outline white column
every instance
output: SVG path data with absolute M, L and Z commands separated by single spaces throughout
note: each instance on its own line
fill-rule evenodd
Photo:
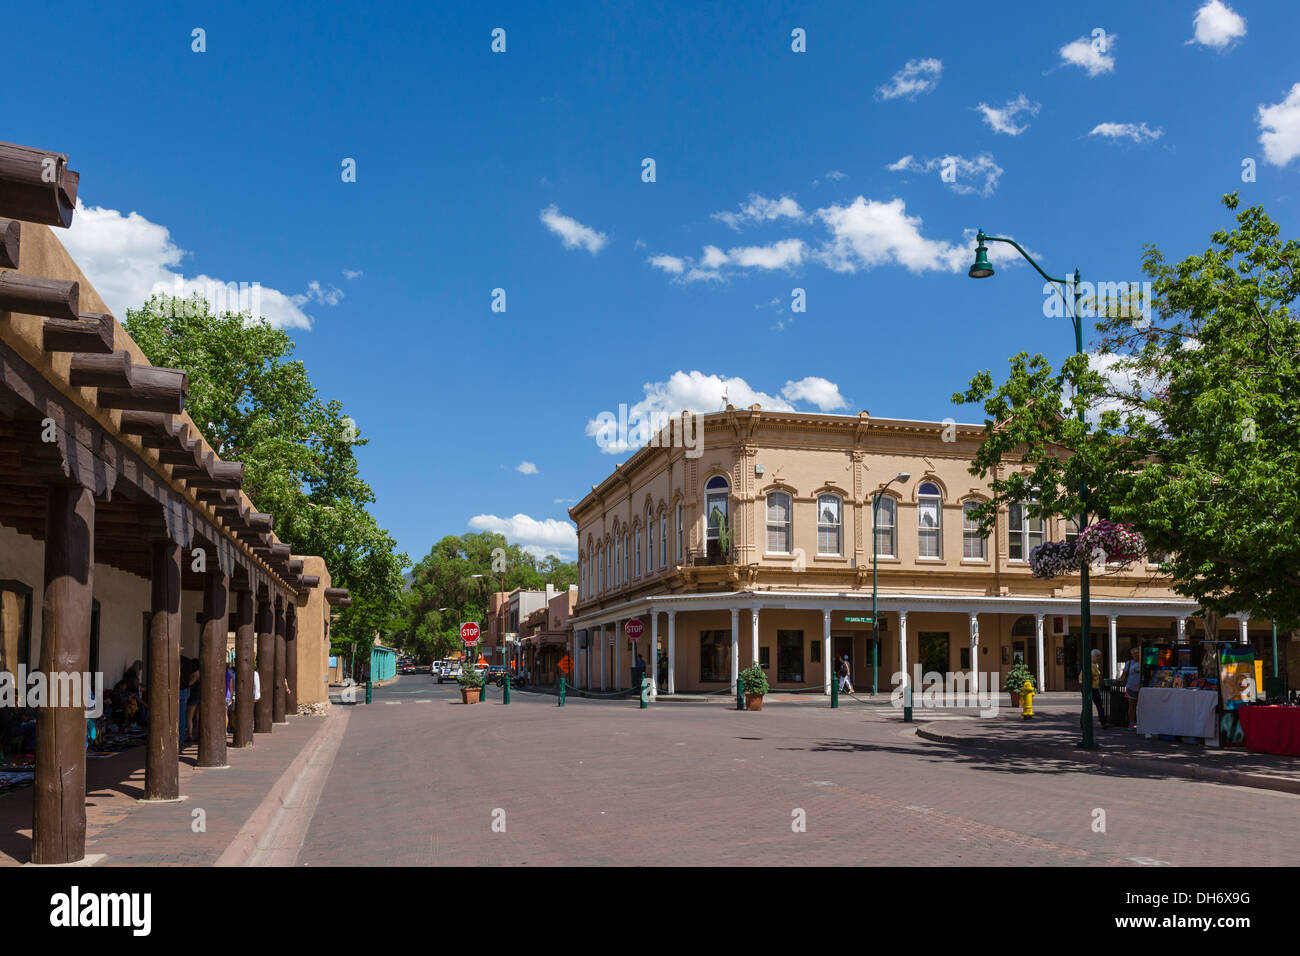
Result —
M 1037 660 L 1037 685 L 1040 692 L 1046 690 L 1045 679 L 1045 652 L 1044 629 L 1044 613 L 1035 613 Z
M 1249 643 L 1248 630 L 1248 623 L 1249 619 L 1248 615 L 1243 615 L 1239 617 L 1240 631 L 1240 637 L 1239 641 L 1241 644 L 1245 644 Z
M 978 662 L 979 640 L 979 635 L 978 612 L 972 611 L 969 612 L 970 632 L 970 647 L 971 671 L 972 683 L 977 679 L 979 671 Z
M 622 688 L 621 677 L 621 646 L 625 637 L 621 630 L 617 619 L 614 623 L 614 648 L 615 646 L 614 660 L 613 690 L 618 690 Z
M 1181 644 L 1186 643 L 1186 618 L 1180 615 L 1176 620 L 1177 628 L 1177 643 Z
M 739 608 L 731 608 L 731 639 L 730 672 L 730 688 L 733 692 L 737 683 L 739 671 L 738 664 L 738 642 Z
M 831 683 L 833 679 L 833 670 L 831 656 L 831 619 L 832 611 L 823 609 L 823 650 L 822 657 L 824 668 L 824 694 L 828 696 L 831 694 Z
M 668 681 L 667 692 L 671 694 L 675 693 L 675 610 L 669 610 L 667 614 L 668 618 Z
M 910 684 L 907 650 L 907 611 L 899 611 L 899 660 L 900 670 L 903 674 L 904 701 L 907 702 L 906 689 Z
M 1109 638 L 1110 660 L 1114 678 L 1118 678 L 1119 674 L 1120 666 L 1117 659 L 1117 619 L 1118 615 L 1112 613 L 1109 617 Z
M 646 656 L 647 667 L 650 680 L 650 697 L 653 701 L 657 696 L 657 690 L 658 630 L 658 611 L 651 611 L 651 635 L 649 652 Z
M 603 622 L 600 627 L 600 671 L 601 675 L 600 682 L 600 689 L 602 692 L 606 690 L 606 639 L 605 629 L 606 625 Z
M 759 612 L 758 608 L 751 608 L 751 614 L 752 636 L 752 661 L 756 663 L 759 659 Z

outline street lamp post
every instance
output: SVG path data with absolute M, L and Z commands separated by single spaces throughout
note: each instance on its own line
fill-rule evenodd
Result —
M 872 653 L 872 697 L 878 693 L 878 586 L 876 533 L 877 511 L 880 498 L 886 488 L 895 481 L 903 483 L 911 479 L 910 473 L 900 472 L 873 493 L 871 542 L 872 552 L 873 583 L 872 594 L 872 624 L 873 630 Z M 897 519 L 894 526 L 897 528 Z M 906 685 L 906 675 L 904 679 Z
M 1092 711 L 1090 589 L 1089 563 L 1086 558 L 1080 562 L 1081 612 L 1081 631 L 1080 658 L 1082 705 L 1081 721 L 1082 737 L 1080 749 L 1095 749 Z M 977 234 L 976 258 L 967 274 L 972 278 L 986 278 L 994 275 L 994 269 L 987 257 L 986 242 L 1001 242 L 1011 245 L 1068 302 L 1066 291 L 1070 284 L 1067 278 L 1049 276 L 1025 250 L 1013 239 L 986 235 L 981 229 Z M 1076 268 L 1073 279 L 1073 305 L 1071 316 L 1075 334 L 1076 354 L 1084 354 L 1081 320 L 1079 316 L 1080 282 L 1080 271 Z M 1083 531 L 1087 524 L 1087 490 L 1085 481 L 1080 480 L 1079 493 L 1083 507 L 1078 518 L 1079 532 Z M 1079 420 L 1084 422 L 1084 413 L 1080 409 Z

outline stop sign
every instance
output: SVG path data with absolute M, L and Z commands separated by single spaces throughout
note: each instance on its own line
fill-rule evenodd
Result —
M 625 625 L 625 631 L 630 640 L 636 641 L 644 631 L 644 623 L 638 619 L 631 619 Z
M 476 644 L 480 636 L 480 628 L 478 624 L 474 622 L 468 622 L 462 624 L 460 628 L 460 635 L 463 642 L 470 645 Z

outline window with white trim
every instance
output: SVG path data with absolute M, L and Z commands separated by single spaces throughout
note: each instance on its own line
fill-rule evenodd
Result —
M 817 511 L 818 555 L 840 555 L 842 546 L 842 500 L 840 496 L 832 494 L 823 494 L 817 498 Z
M 896 501 L 892 496 L 882 495 L 875 506 L 874 522 L 875 526 L 875 554 L 880 557 L 896 557 L 896 542 L 895 538 L 896 524 Z
M 767 495 L 766 543 L 767 553 L 784 554 L 790 553 L 792 532 L 791 509 L 792 501 L 790 494 L 783 492 L 772 492 Z
M 639 526 L 635 529 L 634 536 L 634 561 L 635 569 L 634 576 L 639 578 L 641 575 L 641 530 Z
M 660 516 L 660 555 L 659 564 L 661 569 L 667 566 L 667 537 L 668 529 L 666 512 L 661 511 Z
M 646 527 L 647 541 L 645 563 L 645 570 L 647 577 L 652 573 L 654 566 L 653 558 L 654 554 L 654 529 L 653 516 L 650 509 L 647 507 L 646 518 Z
M 715 476 L 706 482 L 706 540 L 710 543 L 718 541 L 721 527 L 728 524 L 729 508 L 729 483 L 725 477 Z
M 971 517 L 971 513 L 980 503 L 975 500 L 968 500 L 963 503 L 963 558 L 967 560 L 987 560 L 987 539 L 982 535 L 978 522 Z
M 1027 562 L 1030 552 L 1044 542 L 1044 518 L 1029 515 L 1028 503 L 1017 502 L 1009 505 L 1008 510 L 1009 540 L 1009 559 Z
M 675 544 L 676 560 L 680 563 L 683 559 L 683 539 L 684 535 L 683 522 L 683 506 L 679 503 L 676 507 L 676 540 Z
M 934 482 L 924 482 L 919 486 L 917 502 L 918 514 L 918 558 L 942 558 L 942 496 L 939 488 Z

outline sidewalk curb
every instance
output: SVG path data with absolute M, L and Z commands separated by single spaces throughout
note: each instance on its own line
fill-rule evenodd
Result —
M 1099 767 L 1159 772 L 1167 776 L 1296 794 L 1300 794 L 1300 780 L 1266 774 L 1200 766 L 1186 763 L 1167 763 L 1161 760 L 1085 751 L 1031 742 L 991 742 L 937 732 L 918 727 L 916 731 L 917 736 L 929 741 L 962 747 L 1068 760 Z

